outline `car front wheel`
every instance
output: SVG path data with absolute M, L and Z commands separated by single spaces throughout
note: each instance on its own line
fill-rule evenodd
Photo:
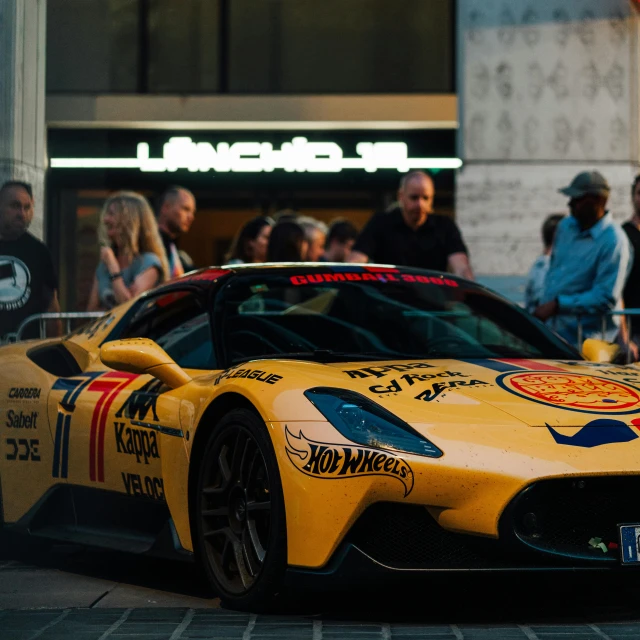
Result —
M 196 528 L 198 554 L 208 578 L 226 606 L 241 609 L 265 609 L 280 590 L 286 566 L 286 527 L 284 503 L 278 467 L 271 439 L 263 422 L 258 415 L 248 409 L 235 409 L 224 416 L 213 430 L 206 445 L 198 478 L 196 505 Z

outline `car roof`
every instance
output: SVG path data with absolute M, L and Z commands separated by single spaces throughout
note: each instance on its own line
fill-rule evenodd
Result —
M 376 273 L 380 275 L 385 273 L 396 273 L 422 275 L 433 278 L 454 280 L 460 285 L 477 289 L 486 290 L 482 285 L 465 279 L 446 272 L 386 264 L 372 263 L 310 262 L 281 262 L 277 263 L 264 263 L 236 264 L 206 267 L 188 273 L 162 284 L 142 296 L 155 295 L 163 291 L 169 292 L 184 288 L 185 286 L 209 290 L 216 287 L 229 278 L 236 276 L 259 275 L 305 275 L 316 272 L 343 273 Z
M 228 273 L 277 273 L 284 270 L 291 271 L 303 269 L 308 272 L 319 271 L 330 269 L 361 271 L 382 271 L 412 273 L 421 273 L 432 276 L 452 277 L 458 280 L 465 280 L 446 272 L 387 264 L 371 263 L 316 262 L 276 262 L 268 263 L 229 264 L 227 265 L 206 267 L 183 275 L 178 280 L 187 280 L 196 279 L 205 281 L 214 279 L 222 275 L 221 271 Z

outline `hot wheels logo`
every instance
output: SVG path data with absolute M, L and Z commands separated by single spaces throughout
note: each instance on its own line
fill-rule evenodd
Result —
M 322 479 L 344 479 L 365 476 L 378 475 L 391 477 L 400 481 L 404 487 L 404 498 L 411 493 L 414 483 L 414 475 L 410 466 L 406 461 L 390 451 L 354 445 L 347 445 L 317 442 L 308 439 L 300 432 L 298 436 L 293 435 L 285 426 L 285 432 L 287 443 L 286 450 L 289 458 L 296 468 L 307 475 Z

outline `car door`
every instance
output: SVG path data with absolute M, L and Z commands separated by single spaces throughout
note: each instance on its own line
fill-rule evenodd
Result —
M 184 450 L 179 415 L 180 397 L 152 376 L 112 370 L 102 365 L 97 370 L 84 373 L 85 378 L 74 388 L 66 399 L 59 400 L 59 409 L 63 414 L 63 442 L 65 429 L 71 432 L 66 437 L 71 443 L 60 456 L 60 474 L 65 473 L 69 484 L 103 490 L 149 501 L 164 502 L 163 447 L 168 446 Z M 146 297 L 130 312 L 128 322 L 117 333 L 117 338 L 146 337 L 155 340 L 183 367 L 204 366 L 211 364 L 212 354 L 210 320 L 206 305 L 199 292 L 191 290 L 174 291 Z M 83 509 L 92 510 L 92 504 L 77 504 L 78 519 L 82 520 Z

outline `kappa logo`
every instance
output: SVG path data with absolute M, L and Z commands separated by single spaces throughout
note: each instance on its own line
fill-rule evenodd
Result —
M 491 384 L 482 380 L 475 380 L 463 381 L 464 380 L 456 381 L 448 381 L 431 385 L 431 389 L 428 389 L 415 396 L 415 399 L 430 402 L 434 400 L 444 392 L 449 389 L 461 387 L 468 387 L 480 385 L 482 386 Z
M 157 401 L 160 389 L 164 385 L 160 380 L 152 379 L 139 388 L 132 392 L 114 416 L 120 418 L 125 417 L 131 420 L 145 421 L 146 417 L 150 410 L 152 411 L 153 420 L 157 423 L 159 419 L 156 410 Z
M 444 371 L 444 372 L 436 374 L 405 374 L 399 378 L 409 386 L 413 386 L 416 382 L 429 380 L 437 378 L 449 378 L 453 377 L 464 378 L 470 377 L 459 372 Z M 374 385 L 368 388 L 371 392 L 379 394 L 396 393 L 402 391 L 402 386 L 396 379 L 392 379 L 389 385 Z
M 393 452 L 356 445 L 347 445 L 317 442 L 308 439 L 300 432 L 298 436 L 293 435 L 285 426 L 286 450 L 290 460 L 298 470 L 307 475 L 321 479 L 344 479 L 374 475 L 385 476 L 399 480 L 404 488 L 404 498 L 411 493 L 414 483 L 414 475 L 408 463 Z
M 136 462 L 140 463 L 142 459 L 145 464 L 149 464 L 149 458 L 158 459 L 160 456 L 158 446 L 156 432 L 146 430 L 127 427 L 125 422 L 115 422 L 114 427 L 117 452 L 136 456 Z

